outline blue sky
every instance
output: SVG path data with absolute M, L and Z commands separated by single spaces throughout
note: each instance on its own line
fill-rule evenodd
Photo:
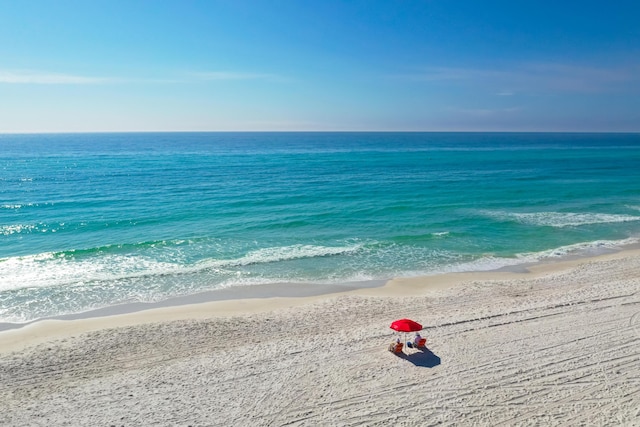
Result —
M 341 130 L 352 131 L 640 131 L 640 2 L 450 0 L 396 1 L 273 0 L 177 1 L 96 0 L 72 1 L 0 0 L 0 132 Z

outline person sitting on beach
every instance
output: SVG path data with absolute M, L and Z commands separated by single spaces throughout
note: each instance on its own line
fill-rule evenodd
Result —
M 417 332 L 416 331 L 416 336 L 415 336 L 413 344 L 417 347 L 419 346 L 422 339 L 421 335 Z
M 392 342 L 389 346 L 389 351 L 396 352 L 397 352 L 401 351 L 402 347 L 402 344 L 400 338 L 397 338 L 395 342 Z

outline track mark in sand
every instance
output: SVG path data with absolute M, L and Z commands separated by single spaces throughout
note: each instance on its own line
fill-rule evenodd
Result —
M 629 381 L 629 376 L 623 373 L 627 370 L 632 370 L 636 365 L 639 356 L 634 343 L 636 339 L 631 341 L 626 340 L 610 349 L 615 353 L 622 349 L 626 354 L 608 360 L 604 354 L 594 363 L 581 363 L 579 368 L 552 372 L 553 364 L 548 364 L 542 369 L 547 372 L 540 378 L 536 378 L 535 382 L 540 385 L 544 382 L 553 382 L 544 386 L 542 395 L 537 393 L 537 402 L 519 402 L 512 406 L 516 416 L 501 420 L 493 425 L 512 425 L 528 420 L 540 419 L 544 414 L 562 418 L 566 422 L 572 425 L 582 425 L 592 423 L 598 424 L 597 419 L 607 416 L 604 411 L 611 415 L 623 414 L 622 406 L 627 406 L 637 398 L 639 390 L 637 382 L 633 380 Z M 558 389 L 566 389 L 567 386 L 576 387 L 576 391 L 561 399 L 540 401 L 541 396 L 546 396 Z M 600 392 L 609 397 L 604 401 L 600 395 L 595 401 L 593 395 Z M 627 425 L 628 419 L 619 419 L 617 425 Z M 640 321 L 640 315 L 634 315 L 630 322 Z M 566 359 L 561 361 L 555 359 L 554 363 L 566 363 Z M 561 379 L 565 379 L 565 383 L 556 383 Z M 621 386 L 626 386 L 626 390 L 622 391 Z M 626 329 L 618 327 L 618 331 Z M 623 378 L 619 378 L 622 370 Z M 587 387 L 580 390 L 583 385 Z
M 637 312 L 631 316 L 629 321 L 629 325 L 634 331 L 636 335 L 640 338 L 640 311 L 638 312 Z

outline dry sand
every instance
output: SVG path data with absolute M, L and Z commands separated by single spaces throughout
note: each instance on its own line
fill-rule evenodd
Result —
M 160 309 L 109 317 L 68 321 L 45 321 L 0 334 L 0 426 L 224 426 L 481 425 L 553 425 L 640 426 L 640 251 L 627 251 L 612 255 L 533 267 L 529 273 L 474 273 L 392 281 L 383 288 L 363 289 L 345 294 L 298 298 L 280 298 L 217 302 Z M 428 351 L 410 350 L 400 358 L 386 350 L 393 336 L 388 324 L 404 316 L 425 324 Z

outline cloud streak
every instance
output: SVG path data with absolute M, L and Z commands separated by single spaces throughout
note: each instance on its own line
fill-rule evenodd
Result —
M 640 65 L 612 67 L 598 67 L 556 63 L 526 63 L 503 69 L 487 69 L 452 67 L 428 67 L 417 73 L 403 76 L 408 79 L 427 82 L 436 82 L 458 85 L 483 85 L 491 87 L 501 96 L 511 95 L 516 92 L 540 92 L 545 91 L 583 93 L 591 93 L 622 90 L 628 91 L 630 87 L 640 91 Z
M 0 70 L 0 84 L 24 84 L 47 85 L 84 85 L 101 84 L 113 82 L 113 79 L 98 77 L 83 76 L 79 75 L 56 73 L 47 73 L 22 70 L 18 71 Z
M 188 74 L 192 77 L 197 79 L 206 81 L 233 80 L 271 80 L 280 79 L 276 75 L 264 73 L 239 72 L 231 71 L 211 71 L 209 72 L 195 72 Z
M 447 111 L 468 116 L 477 117 L 482 117 L 503 116 L 506 114 L 511 114 L 518 113 L 524 109 L 521 107 L 499 108 L 490 109 L 492 108 L 464 108 L 450 107 L 445 109 Z
M 191 72 L 176 78 L 146 78 L 142 77 L 132 78 L 113 78 L 88 76 L 75 74 L 44 72 L 29 70 L 0 70 L 0 84 L 31 85 L 93 85 L 119 83 L 164 84 L 183 84 L 197 82 L 234 81 L 267 80 L 274 81 L 284 79 L 276 74 L 229 71 Z

